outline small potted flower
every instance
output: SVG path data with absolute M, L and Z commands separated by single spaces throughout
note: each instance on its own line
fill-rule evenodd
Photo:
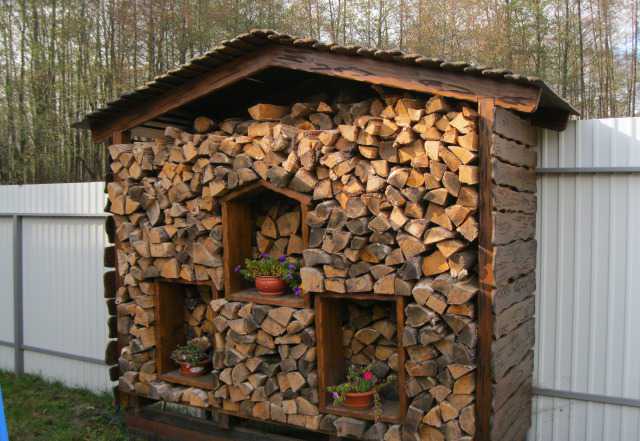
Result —
M 204 375 L 209 372 L 210 358 L 208 352 L 210 345 L 206 336 L 204 339 L 200 338 L 192 339 L 184 345 L 177 347 L 171 354 L 171 358 L 175 363 L 179 365 L 179 370 L 182 375 L 195 377 Z
M 347 381 L 336 386 L 327 387 L 327 390 L 331 393 L 333 400 L 335 406 L 343 405 L 350 408 L 357 409 L 367 409 L 376 403 L 376 408 L 380 408 L 380 398 L 378 394 L 378 388 L 381 384 L 377 377 L 372 372 L 370 366 L 362 367 L 350 366 L 347 373 Z
M 300 271 L 299 262 L 295 259 L 282 256 L 274 258 L 263 252 L 258 259 L 245 259 L 244 269 L 239 264 L 234 270 L 240 273 L 246 280 L 253 281 L 258 292 L 264 296 L 280 296 L 286 293 L 288 287 L 291 289 L 295 295 L 300 295 L 301 291 L 300 286 Z

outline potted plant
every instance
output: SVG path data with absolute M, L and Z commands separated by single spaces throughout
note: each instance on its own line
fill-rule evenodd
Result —
M 371 407 L 375 404 L 377 413 L 380 413 L 381 404 L 378 389 L 382 384 L 379 380 L 373 373 L 370 366 L 360 367 L 353 365 L 349 367 L 347 374 L 347 381 L 336 386 L 327 387 L 332 396 L 334 405 L 338 406 L 343 405 L 350 408 L 357 409 L 367 409 Z
M 275 258 L 263 253 L 256 259 L 245 259 L 244 269 L 239 264 L 234 270 L 239 273 L 246 279 L 255 282 L 255 287 L 261 295 L 268 296 L 279 296 L 284 294 L 289 287 L 295 295 L 300 295 L 301 291 L 300 286 L 300 269 L 299 262 L 295 259 L 282 256 Z
M 179 370 L 182 375 L 195 377 L 204 375 L 209 372 L 210 358 L 208 352 L 210 345 L 206 336 L 204 339 L 200 338 L 192 339 L 184 345 L 177 347 L 171 354 L 171 359 L 179 365 Z

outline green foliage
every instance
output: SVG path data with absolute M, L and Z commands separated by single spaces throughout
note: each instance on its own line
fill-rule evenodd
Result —
M 57 382 L 46 381 L 39 377 L 25 374 L 20 376 L 4 371 L 0 371 L 0 387 L 3 393 L 5 411 L 11 440 L 28 441 L 67 441 L 71 440 L 114 441 L 135 440 L 127 434 L 123 420 L 115 411 L 111 395 L 105 394 L 96 395 L 88 390 L 68 388 Z
M 177 347 L 171 354 L 171 359 L 177 363 L 184 362 L 194 364 L 204 360 L 208 355 L 206 346 L 202 344 L 196 339 L 192 339 L 184 345 Z
M 374 390 L 374 413 L 375 421 L 378 422 L 382 415 L 382 406 L 380 394 L 378 392 L 381 387 L 395 380 L 395 376 L 391 375 L 387 377 L 384 381 L 380 381 L 371 370 L 371 365 L 363 366 L 352 365 L 348 368 L 347 377 L 347 381 L 338 385 L 327 387 L 327 391 L 331 392 L 334 406 L 339 406 L 345 401 L 347 393 L 364 393 Z
M 105 146 L 93 144 L 87 130 L 77 130 L 72 127 L 83 115 L 200 54 L 222 41 L 254 28 L 270 28 L 300 36 L 309 36 L 340 44 L 354 44 L 383 49 L 397 48 L 425 55 L 511 69 L 519 73 L 543 78 L 581 111 L 583 118 L 637 115 L 638 2 L 629 0 L 600 2 L 531 0 L 501 1 L 460 0 L 453 6 L 450 2 L 387 0 L 275 0 L 271 1 L 223 0 L 140 1 L 72 0 L 49 2 L 30 0 L 0 2 L 0 182 L 13 184 L 101 180 L 105 177 Z
M 338 385 L 328 387 L 327 390 L 332 393 L 332 397 L 335 405 L 341 404 L 344 400 L 347 393 L 360 393 L 369 392 L 379 385 L 379 379 L 372 373 L 370 365 L 364 367 L 352 365 L 348 368 L 347 377 L 347 381 Z
M 244 268 L 238 265 L 234 270 L 242 275 L 246 280 L 253 281 L 259 276 L 275 277 L 280 278 L 285 281 L 295 294 L 300 294 L 300 264 L 298 260 L 287 256 L 281 256 L 277 259 L 263 253 L 258 259 L 245 259 Z

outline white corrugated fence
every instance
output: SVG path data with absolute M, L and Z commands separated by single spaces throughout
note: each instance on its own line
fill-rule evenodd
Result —
M 620 118 L 572 122 L 564 133 L 544 132 L 540 145 L 539 169 L 543 172 L 538 179 L 538 216 L 537 223 L 538 259 L 536 321 L 536 356 L 534 382 L 540 392 L 534 403 L 534 423 L 528 439 L 539 441 L 640 441 L 640 282 L 640 118 Z
M 66 384 L 103 392 L 110 387 L 107 368 L 103 363 L 107 332 L 106 326 L 107 312 L 103 296 L 102 277 L 103 271 L 103 250 L 106 242 L 103 210 L 105 199 L 103 182 L 64 184 L 9 186 L 0 186 L 0 324 L 0 368 L 15 370 L 16 357 L 15 343 L 23 347 L 23 371 L 62 381 Z M 14 316 L 22 316 L 22 326 L 14 320 Z M 16 253 L 21 253 L 21 259 L 16 257 Z M 20 306 L 16 309 L 16 299 Z

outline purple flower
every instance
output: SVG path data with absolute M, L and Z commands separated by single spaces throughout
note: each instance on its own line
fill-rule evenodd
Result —
M 261 253 L 260 255 L 261 259 L 262 257 L 263 259 L 268 257 L 268 254 L 266 253 Z
M 237 265 L 236 267 L 235 265 L 234 272 L 236 272 L 236 273 L 240 271 L 241 267 L 241 265 Z
M 294 294 L 297 296 L 299 296 L 301 293 L 302 292 L 300 287 L 295 287 L 294 290 Z
M 286 256 L 282 255 L 278 258 L 278 259 L 280 263 L 284 263 L 286 260 Z
M 294 271 L 296 268 L 295 264 L 291 263 L 288 264 L 288 269 L 292 271 Z
M 332 392 L 331 394 L 333 399 L 335 400 L 339 398 L 339 394 L 336 392 Z

